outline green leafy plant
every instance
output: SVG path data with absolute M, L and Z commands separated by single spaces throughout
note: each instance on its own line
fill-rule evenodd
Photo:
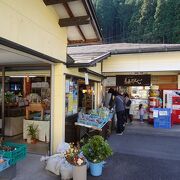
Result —
M 9 91 L 5 93 L 5 103 L 11 103 L 15 102 L 16 98 L 15 100 L 15 94 L 13 92 L 9 92 Z
M 34 123 L 30 124 L 27 126 L 28 136 L 32 137 L 30 138 L 33 139 L 37 139 L 38 134 L 39 130 L 38 129 L 38 125 L 34 125 Z
M 103 161 L 107 158 L 113 154 L 111 153 L 113 153 L 111 148 L 107 142 L 108 141 L 105 141 L 103 137 L 99 135 L 94 135 L 96 136 L 91 137 L 85 145 L 83 145 L 81 149 L 84 155 L 87 159 L 89 161 L 94 163 L 98 163 Z

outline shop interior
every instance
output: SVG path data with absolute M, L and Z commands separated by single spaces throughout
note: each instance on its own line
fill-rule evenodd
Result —
M 38 154 L 42 154 L 46 155 L 49 154 L 50 146 L 50 119 L 51 121 L 50 112 L 50 107 L 51 93 L 50 88 L 51 84 L 50 79 L 50 67 L 44 67 L 44 70 L 38 71 L 40 70 L 28 69 L 26 72 L 25 70 L 13 71 L 6 69 L 5 68 L 4 77 L 2 73 L 1 82 L 1 96 L 0 100 L 1 106 L 1 122 L 0 126 L 1 132 L 4 136 L 4 140 L 17 143 L 26 143 L 28 148 L 28 152 Z
M 148 112 L 149 96 L 150 86 L 116 86 L 112 87 L 110 87 L 119 92 L 125 93 L 128 93 L 129 97 L 131 100 L 131 111 L 133 115 L 133 119 L 139 119 L 139 104 L 143 104 L 143 107 L 147 110 L 144 116 L 144 119 L 147 120 L 148 120 Z M 107 86 L 105 91 L 108 92 L 108 90 L 111 88 Z
M 82 112 L 87 113 L 91 110 L 95 108 L 95 101 L 94 86 L 94 82 L 92 81 L 90 81 L 88 85 L 85 85 L 85 81 L 82 79 L 67 76 L 66 81 L 66 99 L 65 106 L 66 116 L 69 116 L 77 113 L 80 111 L 84 111 Z
M 65 106 L 66 119 L 65 124 L 65 141 L 68 142 L 76 142 L 78 138 L 77 135 L 76 129 L 75 122 L 77 122 L 78 116 L 78 112 L 88 113 L 90 111 L 95 108 L 95 104 L 94 81 L 89 81 L 89 85 L 85 85 L 85 83 L 84 79 L 76 77 L 68 76 L 67 74 L 66 79 L 66 92 L 65 97 L 66 95 Z M 82 127 L 81 131 L 82 135 L 85 131 Z
M 174 124 L 180 124 L 180 92 L 178 89 L 178 75 L 174 73 L 167 75 L 165 74 L 167 73 L 161 73 L 161 74 L 156 72 L 152 75 L 151 76 L 151 80 L 149 84 L 149 86 L 145 86 L 141 85 L 137 86 L 128 84 L 129 85 L 122 85 L 116 86 L 116 78 L 115 76 L 113 83 L 110 83 L 113 79 L 111 76 L 106 83 L 105 81 L 105 91 L 108 92 L 109 88 L 113 88 L 115 90 L 128 93 L 131 100 L 131 102 L 130 111 L 133 116 L 134 121 L 135 120 L 139 120 L 139 104 L 142 104 L 144 109 L 146 110 L 144 117 L 145 122 L 147 122 L 155 127 L 171 128 Z M 163 111 L 166 112 L 163 117 L 165 120 L 161 122 L 162 121 L 158 119 L 159 117 L 162 119 L 161 115 Z M 124 76 L 126 80 L 129 75 L 121 75 L 123 76 L 119 78 L 124 78 Z M 135 78 L 136 80 L 136 75 L 133 75 L 131 81 L 132 83 Z M 169 116 L 168 114 L 168 110 L 165 108 L 169 108 L 171 112 Z M 158 115 L 153 111 L 157 112 L 156 111 L 162 112 Z M 124 82 L 123 79 L 118 82 L 120 83 Z M 126 81 L 125 80 L 126 83 L 130 83 L 130 81 Z M 154 119 L 158 123 L 153 123 L 155 122 Z M 111 84 L 111 86 L 107 85 Z M 158 126 L 155 125 L 158 124 Z

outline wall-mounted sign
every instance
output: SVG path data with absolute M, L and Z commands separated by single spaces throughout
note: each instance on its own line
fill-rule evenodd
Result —
M 116 77 L 106 77 L 108 78 L 104 79 L 103 84 L 105 86 L 110 86 L 108 87 L 112 86 L 116 86 Z
M 150 86 L 151 82 L 151 76 L 149 75 L 117 75 L 116 78 L 116 86 Z
M 85 85 L 89 85 L 89 82 L 88 73 L 85 73 Z

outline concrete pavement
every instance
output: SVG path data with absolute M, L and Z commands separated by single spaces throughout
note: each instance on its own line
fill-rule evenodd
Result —
M 162 130 L 161 129 L 162 133 L 156 133 L 152 127 L 147 130 L 146 124 L 142 125 L 146 128 L 144 128 L 138 124 L 134 124 L 133 126 L 126 126 L 125 133 L 121 136 L 115 135 L 117 134 L 112 134 L 108 140 L 114 152 L 113 156 L 108 159 L 106 164 L 103 170 L 103 175 L 99 177 L 93 177 L 88 174 L 88 180 L 94 180 L 92 179 L 101 180 L 165 180 L 176 180 L 180 179 L 180 139 L 178 134 L 180 127 L 176 130 L 175 135 L 173 132 L 166 130 Z M 41 156 L 29 154 L 28 155 L 27 159 L 17 164 L 17 177 L 13 180 L 56 180 L 60 178 L 43 169 L 43 165 L 39 160 Z M 145 133 L 141 133 L 144 131 Z

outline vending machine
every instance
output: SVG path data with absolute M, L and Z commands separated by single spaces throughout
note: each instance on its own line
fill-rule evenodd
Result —
M 163 107 L 166 108 L 171 108 L 171 118 L 172 124 L 176 124 L 180 123 L 180 90 L 164 90 L 163 93 Z
M 172 99 L 172 115 L 171 113 L 172 117 L 171 116 L 172 119 L 172 124 L 180 124 L 180 96 L 173 96 Z

